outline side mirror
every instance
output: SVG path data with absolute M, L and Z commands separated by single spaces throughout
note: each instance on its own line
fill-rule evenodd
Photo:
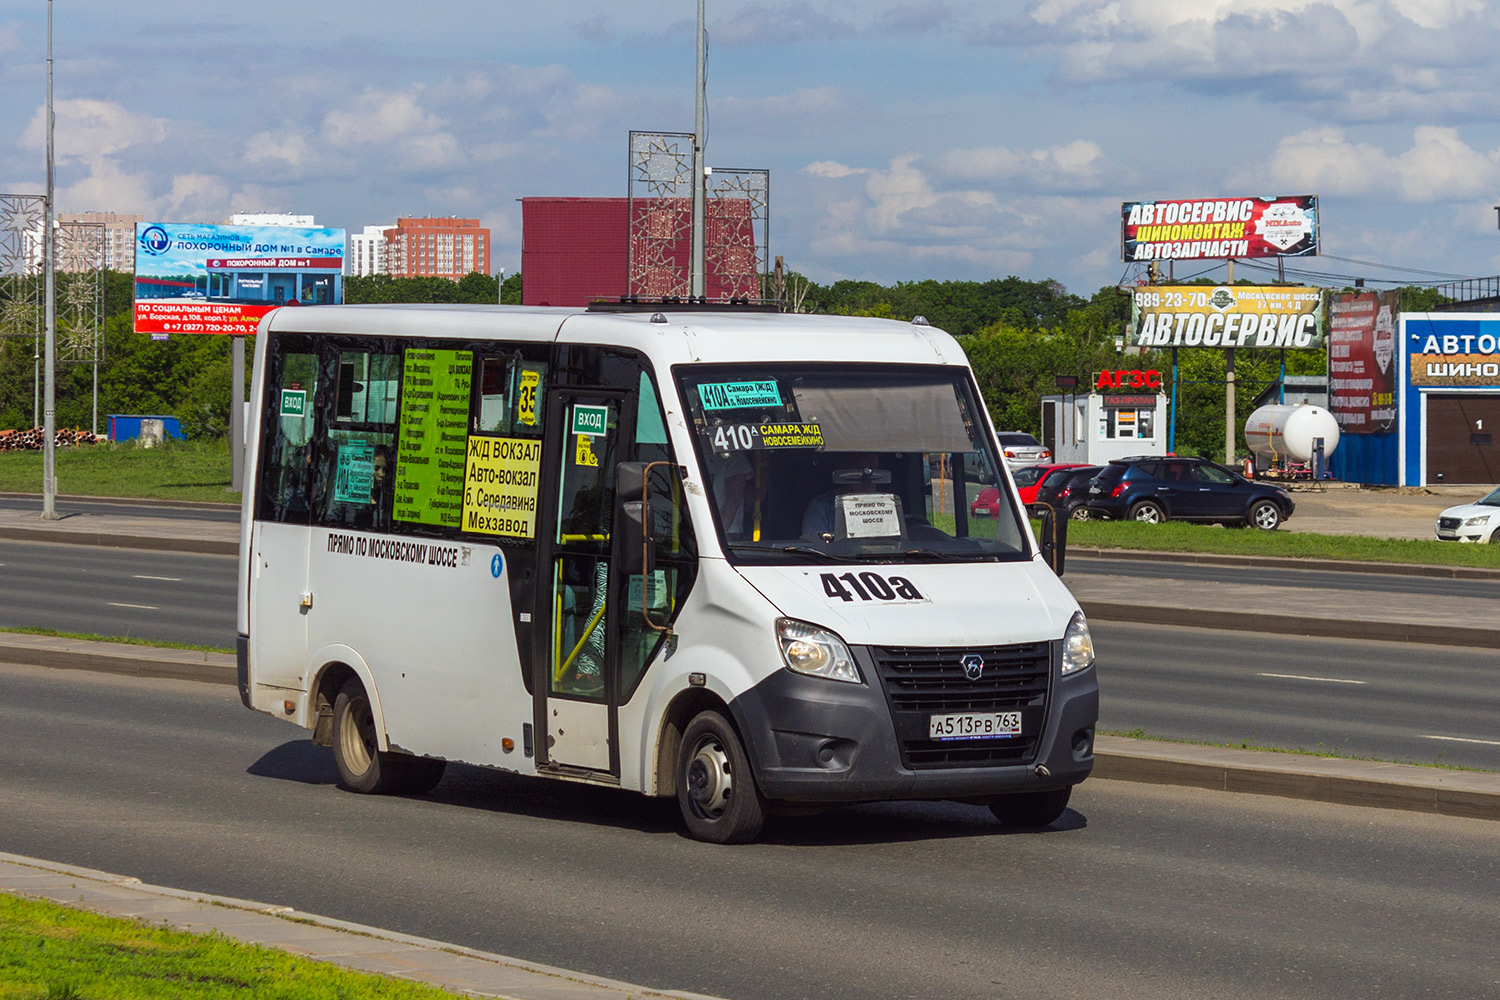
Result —
M 617 465 L 615 489 L 616 505 L 613 531 L 617 538 L 616 560 L 619 571 L 628 576 L 643 576 L 655 569 L 655 545 L 650 530 L 651 513 L 646 495 L 647 463 L 628 462 Z
M 1068 519 L 1060 516 L 1051 504 L 1036 504 L 1041 511 L 1040 548 L 1044 560 L 1057 576 L 1062 576 L 1065 570 L 1065 559 Z

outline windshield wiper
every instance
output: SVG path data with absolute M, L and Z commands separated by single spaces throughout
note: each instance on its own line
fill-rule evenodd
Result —
M 830 562 L 843 563 L 850 563 L 863 561 L 857 558 L 841 555 L 827 550 L 805 545 L 789 545 L 780 547 L 779 551 L 790 553 L 804 554 L 814 556 Z
M 810 555 L 829 562 L 847 562 L 856 561 L 840 555 L 810 546 L 801 545 L 741 544 L 730 544 L 729 549 L 736 554 L 768 554 L 791 553 Z

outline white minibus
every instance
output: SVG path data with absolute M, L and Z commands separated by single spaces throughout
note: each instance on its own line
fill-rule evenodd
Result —
M 625 302 L 579 309 L 459 306 L 325 306 L 271 311 L 256 335 L 237 610 L 239 687 L 244 705 L 310 729 L 315 744 L 332 746 L 341 786 L 357 792 L 425 794 L 453 761 L 676 798 L 689 834 L 721 844 L 755 839 L 770 811 L 892 799 L 958 800 L 988 807 L 1002 823 L 1041 825 L 1057 819 L 1092 766 L 1098 695 L 1088 623 L 1060 578 L 1063 522 L 1047 517 L 1038 544 L 1003 463 L 981 393 L 955 339 L 925 323 Z M 970 506 L 986 485 L 1001 492 L 991 517 Z

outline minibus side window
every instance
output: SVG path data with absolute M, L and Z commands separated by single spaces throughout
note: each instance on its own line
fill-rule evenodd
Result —
M 395 422 L 400 374 L 400 356 L 387 350 L 361 349 L 347 343 L 325 353 L 325 371 L 332 390 L 327 405 L 318 412 L 318 521 L 323 525 L 373 530 L 389 527 Z
M 543 413 L 548 365 L 544 362 L 524 360 L 518 356 L 482 356 L 477 359 L 474 382 L 474 395 L 471 412 L 471 431 L 477 434 L 540 437 L 543 429 Z
M 275 338 L 268 346 L 270 361 L 262 412 L 262 438 L 256 516 L 258 520 L 304 524 L 309 523 L 310 507 L 309 496 L 314 468 L 314 417 L 319 377 L 316 353 L 302 342 L 289 343 L 290 338 Z

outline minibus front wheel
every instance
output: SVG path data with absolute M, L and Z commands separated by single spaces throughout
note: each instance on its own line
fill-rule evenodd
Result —
M 755 783 L 746 751 L 730 722 L 717 711 L 704 711 L 695 716 L 684 731 L 678 758 L 677 795 L 679 806 L 690 834 L 696 839 L 722 844 L 750 842 L 762 831 L 766 814 L 766 802 Z
M 421 794 L 431 790 L 442 778 L 446 762 L 379 750 L 372 709 L 363 685 L 357 678 L 349 678 L 340 689 L 333 707 L 333 749 L 341 787 L 354 792 L 373 794 Z

